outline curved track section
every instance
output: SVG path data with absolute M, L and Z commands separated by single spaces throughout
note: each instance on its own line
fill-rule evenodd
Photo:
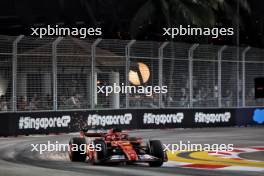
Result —
M 133 131 L 129 133 L 133 136 L 141 136 L 145 139 L 159 139 L 166 144 L 170 144 L 179 143 L 179 141 L 189 141 L 196 144 L 232 144 L 242 150 L 237 149 L 228 154 L 224 153 L 198 152 L 182 152 L 169 154 L 170 161 L 160 168 L 153 168 L 143 165 L 115 166 L 93 166 L 88 163 L 75 163 L 70 162 L 66 152 L 45 152 L 41 154 L 38 152 L 31 152 L 32 148 L 31 144 L 45 144 L 49 141 L 53 143 L 60 143 L 67 144 L 70 138 L 79 134 L 51 136 L 35 136 L 11 138 L 0 138 L 0 176 L 33 176 L 38 175 L 53 176 L 70 176 L 74 175 L 79 176 L 89 175 L 100 176 L 109 176 L 113 175 L 128 176 L 136 176 L 140 175 L 149 176 L 219 176 L 264 176 L 264 165 L 260 158 L 263 154 L 264 148 L 259 146 L 264 146 L 264 137 L 263 132 L 264 128 L 208 128 L 206 129 L 184 129 L 162 130 L 155 130 Z

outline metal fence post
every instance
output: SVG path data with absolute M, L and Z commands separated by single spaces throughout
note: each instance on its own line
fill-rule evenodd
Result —
M 16 97 L 17 93 L 17 46 L 19 42 L 20 41 L 21 41 L 24 36 L 25 35 L 21 35 L 19 36 L 14 40 L 12 48 L 12 111 L 15 112 L 17 111 L 17 95 Z
M 190 95 L 189 99 L 190 103 L 189 107 L 193 107 L 193 53 L 195 49 L 200 45 L 198 44 L 193 44 L 190 48 L 188 52 L 189 68 L 189 97 Z
M 169 43 L 170 42 L 165 42 L 160 46 L 159 51 L 159 87 L 161 88 L 163 85 L 163 61 L 164 49 Z M 162 105 L 162 95 L 160 92 L 159 97 L 159 101 L 158 105 L 160 109 Z
M 228 47 L 226 46 L 222 46 L 218 51 L 218 106 L 221 107 L 222 107 L 222 57 L 223 51 Z
M 248 47 L 244 49 L 242 53 L 242 107 L 246 107 L 245 92 L 245 75 L 246 77 L 245 73 L 246 75 L 245 68 L 245 64 L 246 56 L 247 52 L 252 48 L 250 47 Z
M 57 96 L 57 46 L 59 42 L 63 39 L 62 37 L 58 37 L 52 44 L 52 64 L 53 80 L 53 110 L 56 111 L 57 111 L 58 107 Z
M 129 84 L 129 77 L 130 61 L 130 49 L 132 45 L 136 42 L 136 40 L 132 40 L 127 44 L 126 49 L 126 67 L 125 72 L 126 76 L 125 74 L 126 86 L 130 85 Z M 128 93 L 126 93 L 125 101 L 126 103 L 126 108 L 130 107 L 129 106 L 129 100 Z
M 101 38 L 97 38 L 99 39 L 96 39 L 93 43 L 91 47 L 91 54 L 92 58 L 91 59 L 91 98 L 90 102 L 91 104 L 91 108 L 94 109 L 95 107 L 95 94 L 97 94 L 96 88 L 97 90 L 97 84 L 94 82 L 96 81 L 95 78 L 95 65 L 96 53 L 96 49 L 97 45 L 103 40 Z

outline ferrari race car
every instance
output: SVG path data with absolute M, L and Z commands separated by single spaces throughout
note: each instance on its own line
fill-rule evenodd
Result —
M 147 163 L 152 167 L 159 167 L 163 165 L 163 162 L 167 162 L 167 156 L 163 149 L 162 143 L 158 140 L 150 140 L 147 142 L 143 142 L 143 138 L 129 137 L 127 133 L 120 131 L 122 130 L 112 129 L 107 132 L 103 133 L 94 133 L 89 132 L 85 129 L 80 131 L 80 137 L 75 137 L 70 139 L 69 146 L 69 157 L 71 161 L 76 161 L 83 162 L 88 161 L 95 165 L 110 163 L 118 163 L 129 164 L 142 162 Z

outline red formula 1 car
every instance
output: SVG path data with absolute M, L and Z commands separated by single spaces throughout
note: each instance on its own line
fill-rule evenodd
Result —
M 123 132 L 120 130 L 116 130 L 111 129 L 106 133 L 88 133 L 87 130 L 81 130 L 80 137 L 75 137 L 70 140 L 69 145 L 70 146 L 69 155 L 71 161 L 77 161 L 84 162 L 87 160 L 94 164 L 119 163 L 126 163 L 124 164 L 144 162 L 149 164 L 149 166 L 156 167 L 162 166 L 163 162 L 167 162 L 167 156 L 163 149 L 162 143 L 158 140 L 150 140 L 147 142 L 143 142 L 142 138 L 129 137 L 127 133 Z

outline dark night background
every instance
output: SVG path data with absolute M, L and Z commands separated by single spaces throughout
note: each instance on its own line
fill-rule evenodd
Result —
M 145 20 L 143 25 L 138 25 L 136 29 L 131 26 L 131 22 L 135 17 L 140 8 L 147 2 L 157 3 L 160 0 L 84 0 L 0 0 L 0 35 L 21 35 L 19 34 L 29 35 L 30 27 L 46 27 L 48 24 L 53 25 L 58 24 L 62 27 L 102 27 L 103 33 L 103 38 L 112 38 L 129 39 L 133 38 L 141 40 L 150 40 L 159 41 L 170 40 L 162 36 L 162 27 L 168 26 L 165 22 L 164 18 L 159 18 L 158 14 L 165 13 L 161 10 L 159 11 L 155 11 L 155 16 L 152 16 L 149 20 Z M 244 46 L 248 45 L 263 48 L 264 46 L 264 0 L 248 0 L 250 12 L 240 7 L 239 10 L 240 17 L 239 26 L 239 38 L 237 35 L 215 39 L 207 38 L 187 37 L 176 38 L 175 41 L 190 42 L 237 45 Z M 217 19 L 214 26 L 223 27 L 230 27 L 239 23 L 233 21 L 233 16 L 225 17 L 221 11 L 216 11 Z M 188 21 L 179 17 L 177 24 L 188 24 Z M 231 10 L 232 12 L 238 12 L 237 7 L 234 3 Z M 239 0 L 225 0 L 231 2 L 235 2 Z M 148 11 L 143 11 L 142 14 L 147 15 Z M 202 10 L 199 14 L 211 16 L 208 14 L 202 14 Z M 177 25 L 175 23 L 171 23 L 172 27 Z M 153 7 L 150 3 L 149 10 Z M 192 7 L 195 11 L 198 8 Z M 163 0 L 168 2 L 171 0 Z M 160 6 L 157 4 L 156 8 Z

